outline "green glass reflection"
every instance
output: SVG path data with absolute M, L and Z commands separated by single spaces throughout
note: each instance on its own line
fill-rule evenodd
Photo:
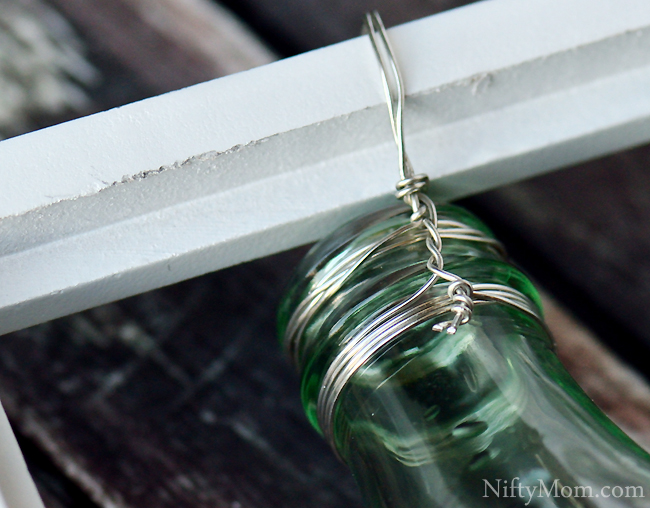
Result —
M 441 319 L 422 324 L 404 333 L 391 347 L 378 353 L 355 374 L 340 396 L 334 419 L 336 449 L 356 477 L 369 508 L 472 507 L 579 507 L 650 506 L 650 456 L 624 434 L 589 399 L 559 363 L 545 327 L 530 315 L 501 303 L 476 306 L 472 319 L 454 335 L 432 332 L 431 327 Z M 301 373 L 303 402 L 310 421 L 319 430 L 315 407 L 326 370 L 346 339 L 383 309 L 415 292 L 430 277 L 425 265 L 428 254 L 422 241 L 367 257 L 350 272 L 336 292 L 319 304 L 300 337 L 296 356 Z M 354 251 L 408 223 L 408 215 L 380 212 L 348 224 L 312 249 L 298 270 L 280 311 L 279 330 L 282 337 L 292 312 L 326 274 L 345 265 Z M 512 286 L 539 304 L 539 296 L 529 280 L 488 246 L 461 240 L 443 240 L 445 268 L 474 283 L 498 283 Z M 438 207 L 440 219 L 460 220 L 489 234 L 488 229 L 466 210 L 451 206 Z M 430 293 L 444 292 L 435 286 Z

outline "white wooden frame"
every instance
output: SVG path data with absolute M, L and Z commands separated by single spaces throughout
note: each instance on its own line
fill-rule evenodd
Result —
M 0 292 L 0 334 L 314 240 L 352 215 L 387 202 L 398 172 L 375 58 L 365 37 L 9 140 L 0 143 L 0 272 L 4 280 Z M 650 131 L 650 2 L 643 0 L 490 0 L 394 28 L 391 32 L 409 96 L 405 119 L 408 151 L 417 171 L 428 173 L 439 195 L 451 199 L 649 140 Z
M 0 334 L 315 240 L 351 216 L 394 199 L 388 194 L 397 178 L 396 159 L 375 58 L 366 38 L 358 39 L 9 140 L 0 142 Z M 490 0 L 391 29 L 390 33 L 407 87 L 406 144 L 416 171 L 428 173 L 439 196 L 452 199 L 650 140 L 650 1 L 634 0 Z M 8 502 L 9 508 L 38 506 L 37 501 Z M 0 445 L 13 442 L 10 434 L 0 431 Z

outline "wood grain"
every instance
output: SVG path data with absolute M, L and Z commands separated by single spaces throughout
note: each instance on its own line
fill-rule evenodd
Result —
M 22 432 L 48 452 L 55 462 L 103 507 L 246 507 L 289 506 L 312 507 L 359 506 L 356 488 L 344 467 L 337 461 L 303 416 L 296 376 L 280 350 L 275 335 L 275 309 L 282 288 L 300 253 L 294 252 L 258 261 L 6 336 L 0 344 L 0 396 Z
M 647 375 L 649 374 L 645 360 L 650 349 L 650 314 L 646 309 L 650 288 L 650 175 L 647 170 L 650 159 L 650 147 L 645 146 L 496 190 L 471 200 L 471 204 L 486 215 L 498 231 L 510 239 L 510 250 L 516 254 L 520 263 L 540 280 L 585 322 L 600 335 L 606 343 Z
M 276 57 L 255 35 L 225 9 L 207 0 L 97 0 L 90 3 L 83 0 L 48 0 L 68 18 L 94 47 L 109 55 L 132 73 L 132 77 L 152 95 L 158 94 L 272 62 Z
M 378 9 L 387 27 L 392 26 L 437 13 L 449 9 L 471 3 L 471 0 L 363 0 L 352 2 L 343 2 L 332 0 L 227 0 L 222 2 L 244 19 L 260 33 L 266 36 L 271 45 L 280 49 L 284 55 L 299 53 L 332 44 L 358 36 L 361 31 L 362 20 L 366 12 Z
M 579 384 L 601 409 L 645 449 L 650 451 L 650 387 L 643 377 L 624 363 L 590 331 L 555 300 L 546 295 L 544 305 L 546 321 L 556 341 L 559 358 Z

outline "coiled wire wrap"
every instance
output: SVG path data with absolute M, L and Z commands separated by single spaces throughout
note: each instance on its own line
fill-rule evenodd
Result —
M 337 401 L 348 382 L 360 368 L 387 348 L 408 330 L 434 318 L 450 314 L 457 316 L 468 307 L 473 310 L 475 306 L 490 303 L 499 303 L 509 305 L 525 312 L 539 320 L 542 319 L 535 303 L 515 288 L 498 284 L 472 283 L 442 270 L 437 269 L 421 288 L 411 295 L 389 305 L 361 327 L 354 330 L 340 341 L 340 349 L 323 376 L 317 403 L 317 411 L 320 428 L 333 447 L 333 418 Z M 409 222 L 367 244 L 362 243 L 319 271 L 311 286 L 292 314 L 285 331 L 284 344 L 300 371 L 308 360 L 303 354 L 314 345 L 308 341 L 321 334 L 305 333 L 313 318 L 327 305 L 331 305 L 336 295 L 352 275 L 362 264 L 396 249 L 407 249 L 419 242 L 431 242 L 431 235 L 419 221 Z M 480 243 L 488 246 L 498 255 L 506 257 L 500 242 L 459 221 L 442 219 L 437 222 L 436 233 L 440 240 L 453 239 Z M 406 211 L 403 205 L 384 210 L 376 220 L 388 220 Z M 433 329 L 442 333 L 454 319 L 436 324 Z M 430 291 L 434 286 L 447 291 L 432 296 Z M 465 293 L 465 287 L 470 287 L 470 293 Z
M 384 350 L 405 332 L 422 323 L 440 316 L 452 314 L 453 318 L 437 322 L 433 327 L 433 331 L 454 334 L 458 328 L 471 320 L 475 306 L 491 302 L 497 302 L 515 307 L 541 320 L 537 307 L 528 297 L 513 288 L 499 284 L 474 284 L 444 269 L 442 250 L 443 239 L 455 239 L 487 244 L 505 258 L 504 249 L 499 242 L 480 231 L 461 222 L 450 220 L 439 221 L 435 204 L 424 192 L 429 178 L 422 174 L 415 174 L 404 148 L 402 121 L 404 94 L 401 77 L 381 19 L 376 12 L 366 16 L 366 27 L 381 66 L 382 76 L 393 134 L 397 145 L 401 178 L 396 187 L 396 196 L 411 209 L 410 222 L 374 242 L 347 253 L 346 257 L 322 273 L 292 314 L 285 332 L 284 344 L 298 368 L 302 367 L 301 350 L 309 350 L 309 344 L 303 344 L 305 330 L 313 316 L 328 303 L 354 271 L 366 260 L 394 248 L 406 248 L 416 242 L 424 241 L 430 255 L 426 265 L 432 276 L 414 294 L 397 302 L 385 309 L 361 329 L 344 338 L 338 353 L 329 366 L 323 378 L 317 402 L 317 411 L 320 428 L 337 454 L 334 441 L 333 422 L 337 401 L 348 382 L 361 367 Z M 446 283 L 446 294 L 433 296 L 427 294 L 429 289 Z M 405 212 L 403 207 L 386 210 L 385 219 Z

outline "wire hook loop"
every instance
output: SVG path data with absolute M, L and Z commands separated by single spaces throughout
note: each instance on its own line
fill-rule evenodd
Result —
M 393 134 L 398 150 L 401 180 L 405 180 L 415 177 L 414 172 L 405 151 L 403 131 L 403 108 L 405 95 L 402 77 L 394 55 L 392 47 L 388 39 L 385 27 L 377 11 L 366 14 L 364 31 L 368 33 L 381 68 L 382 78 Z

